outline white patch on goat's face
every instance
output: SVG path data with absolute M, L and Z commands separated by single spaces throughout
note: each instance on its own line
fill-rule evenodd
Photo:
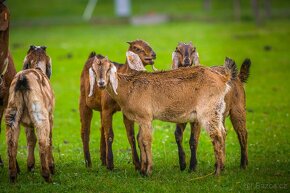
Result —
M 42 114 L 41 110 L 41 106 L 39 102 L 33 102 L 32 105 L 32 111 L 33 117 L 36 122 L 36 124 L 40 124 L 41 123 L 45 120 L 45 116 Z

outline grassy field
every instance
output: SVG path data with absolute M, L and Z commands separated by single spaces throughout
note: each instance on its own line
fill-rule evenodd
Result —
M 11 29 L 10 40 L 10 48 L 18 70 L 21 69 L 23 59 L 30 44 L 41 45 L 46 45 L 48 54 L 52 57 L 53 68 L 52 83 L 56 97 L 55 122 L 53 136 L 54 155 L 56 164 L 56 173 L 53 177 L 53 184 L 46 184 L 39 173 L 39 157 L 36 151 L 36 169 L 34 173 L 26 173 L 26 142 L 23 129 L 21 133 L 18 151 L 18 156 L 21 172 L 15 185 L 8 184 L 8 168 L 4 128 L 0 136 L 0 153 L 5 162 L 4 168 L 0 168 L 0 192 L 178 192 L 204 192 L 208 191 L 223 192 L 258 192 L 262 191 L 277 192 L 289 192 L 290 167 L 289 163 L 290 121 L 290 87 L 289 83 L 290 69 L 289 40 L 290 28 L 289 20 L 268 22 L 258 28 L 252 23 L 201 23 L 197 22 L 179 23 L 172 23 L 155 26 L 134 26 L 124 25 L 106 26 L 102 25 L 46 26 L 29 28 L 21 27 Z M 92 169 L 86 169 L 83 158 L 78 108 L 79 86 L 80 73 L 87 57 L 92 50 L 109 56 L 112 61 L 125 62 L 125 52 L 128 46 L 125 42 L 138 38 L 143 39 L 149 42 L 157 54 L 156 66 L 160 69 L 169 69 L 171 65 L 171 54 L 179 41 L 193 41 L 199 52 L 201 63 L 208 66 L 223 64 L 224 58 L 228 56 L 235 59 L 239 67 L 245 57 L 252 58 L 251 76 L 246 86 L 247 102 L 247 124 L 249 135 L 249 166 L 247 170 L 239 169 L 240 151 L 237 137 L 229 121 L 226 125 L 228 130 L 226 145 L 226 168 L 220 177 L 211 176 L 205 176 L 214 170 L 214 158 L 213 149 L 208 135 L 203 131 L 201 135 L 198 151 L 198 166 L 197 171 L 193 173 L 179 171 L 177 151 L 174 136 L 175 124 L 154 121 L 153 152 L 154 167 L 152 176 L 143 178 L 134 169 L 131 159 L 129 145 L 120 113 L 115 114 L 113 124 L 115 135 L 113 147 L 115 162 L 115 171 L 109 171 L 100 164 L 99 155 L 99 130 L 100 124 L 99 113 L 95 113 L 92 125 L 90 144 L 93 164 Z M 189 128 L 185 133 L 184 144 L 189 162 Z M 270 50 L 266 51 L 264 46 L 270 46 Z

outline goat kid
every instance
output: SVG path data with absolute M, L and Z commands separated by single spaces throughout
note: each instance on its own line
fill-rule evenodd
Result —
M 0 133 L 1 131 L 1 127 L 2 117 L 5 109 L 6 109 L 8 102 L 9 88 L 12 80 L 16 73 L 13 60 L 9 51 L 9 29 L 10 17 L 10 13 L 8 9 L 4 4 L 2 0 L 0 3 Z M 0 166 L 3 167 L 3 162 L 0 155 Z M 18 171 L 20 171 L 19 168 L 18 166 Z
M 92 165 L 89 147 L 91 122 L 93 114 L 93 110 L 101 112 L 101 124 L 100 157 L 102 164 L 107 166 L 107 168 L 111 170 L 114 168 L 112 147 L 114 136 L 112 125 L 112 120 L 114 112 L 120 111 L 120 108 L 116 101 L 114 101 L 106 91 L 100 89 L 96 86 L 92 64 L 104 58 L 102 55 L 98 55 L 93 52 L 90 55 L 84 66 L 81 76 L 79 108 L 81 124 L 81 136 L 83 144 L 83 149 L 86 167 L 91 167 Z M 136 70 L 141 71 L 147 70 L 143 67 L 146 65 L 151 65 L 154 71 L 154 59 L 156 58 L 156 54 L 152 49 L 149 44 L 142 40 L 136 40 L 131 42 L 127 42 L 129 45 L 128 51 L 135 53 L 140 57 L 141 63 L 131 65 L 130 67 L 127 58 L 124 65 L 113 62 L 118 72 L 127 73 L 131 73 Z M 140 163 L 136 148 L 136 145 L 134 131 L 134 122 L 129 120 L 124 114 L 123 117 L 123 121 L 126 129 L 128 140 L 131 146 L 133 163 L 136 170 L 140 170 Z
M 222 123 L 223 118 L 222 116 L 225 107 L 224 98 L 230 88 L 229 84 L 230 80 L 235 78 L 236 66 L 227 58 L 225 64 L 227 73 L 222 75 L 211 69 L 202 66 L 152 73 L 142 72 L 126 75 L 117 72 L 116 66 L 106 58 L 96 61 L 91 65 L 95 66 L 93 69 L 96 75 L 96 81 L 99 88 L 106 89 L 112 98 L 117 101 L 126 117 L 137 122 L 140 127 L 138 135 L 138 142 L 141 153 L 141 174 L 149 176 L 152 172 L 152 154 L 151 150 L 152 136 L 152 121 L 155 119 L 172 122 L 179 123 L 198 121 L 203 126 L 209 134 L 212 140 L 216 161 L 216 167 L 215 174 L 219 175 L 224 166 L 224 146 L 225 130 Z M 99 84 L 102 77 L 103 84 Z
M 244 86 L 249 76 L 249 72 L 251 63 L 250 59 L 245 59 L 241 66 L 241 68 L 237 78 L 231 82 L 232 89 L 226 94 L 225 99 L 226 106 L 225 110 L 223 114 L 223 125 L 225 122 L 225 118 L 229 116 L 235 131 L 237 133 L 240 145 L 241 151 L 241 159 L 240 164 L 241 168 L 246 168 L 248 164 L 248 153 L 247 140 L 246 117 L 246 98 L 245 93 Z M 172 62 L 173 60 L 172 68 L 175 69 L 187 66 L 198 65 L 200 64 L 195 62 L 189 65 L 185 63 L 186 60 L 193 61 L 199 61 L 198 55 L 193 54 L 188 56 L 188 53 L 197 52 L 195 47 L 193 47 L 191 42 L 188 44 L 182 43 L 178 43 L 176 50 L 172 54 Z M 197 163 L 196 153 L 199 139 L 200 131 L 200 124 L 196 121 L 190 123 L 191 127 L 191 133 L 189 142 L 191 153 L 189 171 L 193 171 L 196 169 Z M 183 133 L 186 127 L 186 123 L 181 123 L 176 125 L 175 136 L 178 148 L 179 161 L 180 169 L 183 170 L 186 168 L 185 154 L 182 143 L 183 141 Z M 215 66 L 210 69 L 217 71 L 218 73 L 225 74 L 227 70 L 222 66 Z
M 24 125 L 26 130 L 28 153 L 27 166 L 29 171 L 33 170 L 35 164 L 34 151 L 37 138 L 38 138 L 40 158 L 41 162 L 41 173 L 46 182 L 51 182 L 51 176 L 54 172 L 54 163 L 52 151 L 52 129 L 53 123 L 54 95 L 53 91 L 50 85 L 49 78 L 51 74 L 51 62 L 50 58 L 46 53 L 46 47 L 42 46 L 31 46 L 24 60 L 23 70 L 17 73 L 11 84 L 7 109 L 5 114 L 6 124 L 6 129 L 7 149 L 9 161 L 9 176 L 11 182 L 15 182 L 17 177 L 16 159 L 17 153 L 18 140 L 20 129 L 20 124 Z

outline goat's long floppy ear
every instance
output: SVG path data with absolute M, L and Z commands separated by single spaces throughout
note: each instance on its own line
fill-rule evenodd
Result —
M 50 79 L 52 72 L 52 63 L 51 58 L 49 58 L 49 62 L 46 67 L 46 74 L 49 79 Z
M 116 95 L 119 93 L 117 93 L 118 83 L 117 74 L 117 70 L 114 64 L 111 64 L 110 74 L 109 79 L 110 77 L 110 82 L 112 86 L 113 90 Z
M 30 63 L 28 62 L 27 55 L 24 59 L 23 66 L 22 70 L 25 70 L 30 68 Z
M 193 61 L 194 65 L 200 65 L 199 56 L 198 52 L 197 51 L 195 47 L 194 50 L 195 50 L 193 55 L 194 55 Z
M 142 62 L 139 56 L 133 52 L 129 51 L 127 51 L 126 54 L 127 59 L 129 67 L 134 70 L 139 71 L 146 71 L 146 68 L 144 67 Z
M 178 59 L 177 53 L 174 51 L 172 54 L 172 69 L 178 69 L 179 60 Z
M 88 97 L 91 97 L 93 95 L 93 91 L 96 79 L 96 76 L 94 72 L 93 71 L 92 67 L 90 67 L 89 70 L 89 79 L 90 89 Z

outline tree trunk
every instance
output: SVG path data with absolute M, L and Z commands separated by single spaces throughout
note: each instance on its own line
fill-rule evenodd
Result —
M 260 13 L 259 11 L 258 0 L 251 0 L 252 8 L 255 21 L 257 25 L 260 25 L 261 23 Z
M 233 0 L 234 6 L 234 14 L 237 21 L 240 21 L 241 17 L 241 4 L 240 0 Z
M 271 1 L 269 0 L 264 0 L 265 11 L 265 15 L 268 20 L 271 16 Z

